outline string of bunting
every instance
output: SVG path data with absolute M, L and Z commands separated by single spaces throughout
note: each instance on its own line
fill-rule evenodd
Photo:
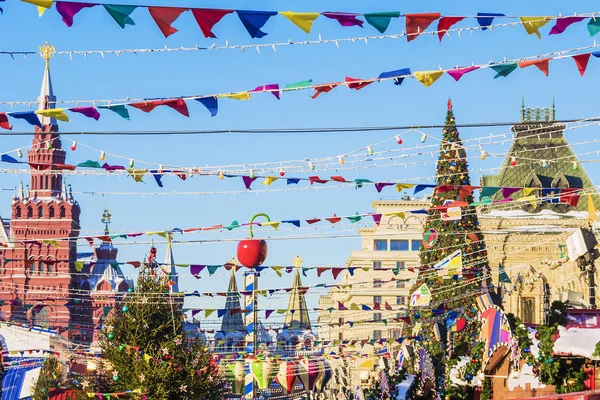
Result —
M 134 108 L 149 114 L 158 107 L 165 106 L 174 110 L 186 117 L 190 116 L 187 101 L 193 100 L 202 104 L 213 117 L 217 115 L 219 107 L 219 99 L 250 100 L 255 93 L 271 93 L 276 99 L 280 100 L 284 92 L 307 90 L 316 91 L 311 97 L 315 99 L 323 93 L 328 93 L 340 85 L 353 90 L 359 90 L 373 83 L 392 80 L 397 86 L 401 85 L 405 78 L 414 78 L 428 88 L 445 73 L 451 76 L 455 81 L 459 81 L 465 74 L 480 69 L 492 69 L 496 74 L 493 78 L 506 77 L 519 68 L 534 66 L 549 77 L 549 61 L 567 58 L 573 59 L 581 76 L 583 76 L 591 56 L 600 58 L 600 51 L 583 53 L 575 55 L 563 55 L 576 50 L 566 50 L 561 55 L 541 58 L 541 55 L 499 62 L 444 69 L 412 72 L 410 68 L 406 68 L 383 72 L 376 78 L 353 78 L 348 76 L 342 81 L 318 84 L 313 84 L 312 79 L 291 83 L 282 87 L 278 84 L 271 84 L 261 85 L 251 90 L 236 92 L 194 96 L 183 96 L 171 98 L 150 98 L 121 101 L 117 100 L 97 100 L 59 101 L 60 104 L 76 103 L 76 107 L 64 108 L 52 108 L 41 110 L 13 111 L 0 113 L 0 128 L 11 130 L 12 128 L 8 118 L 22 120 L 33 126 L 41 127 L 39 116 L 51 118 L 64 122 L 69 122 L 70 118 L 66 111 L 99 121 L 101 115 L 98 109 L 110 111 L 125 119 L 130 120 L 129 108 Z M 8 105 L 26 104 L 30 106 L 36 102 L 0 102 Z M 600 46 L 595 44 L 579 49 L 590 49 Z M 92 106 L 81 106 L 80 103 L 92 103 Z M 97 105 L 103 102 L 107 104 Z
M 481 12 L 474 16 L 443 16 L 438 12 L 426 13 L 403 14 L 398 11 L 391 11 L 367 13 L 335 12 L 305 12 L 283 11 L 248 10 L 153 6 L 144 6 L 128 4 L 114 4 L 83 2 L 71 2 L 47 0 L 21 0 L 37 6 L 40 16 L 54 5 L 56 10 L 61 16 L 64 23 L 69 27 L 73 26 L 75 15 L 85 8 L 102 6 L 122 29 L 127 25 L 136 25 L 130 15 L 138 8 L 146 8 L 148 12 L 166 38 L 179 31 L 171 25 L 186 11 L 191 12 L 205 38 L 216 38 L 212 28 L 226 16 L 235 13 L 252 38 L 262 38 L 268 34 L 262 30 L 271 17 L 282 15 L 306 33 L 310 33 L 314 21 L 320 16 L 336 21 L 343 27 L 363 26 L 365 21 L 382 34 L 388 29 L 392 19 L 404 18 L 406 35 L 409 42 L 425 32 L 432 23 L 438 21 L 439 40 L 441 41 L 446 31 L 456 24 L 464 20 L 475 19 L 479 25 L 468 29 L 488 30 L 495 18 L 517 20 L 510 25 L 522 24 L 527 33 L 541 37 L 539 29 L 554 20 L 555 24 L 550 30 L 549 35 L 561 34 L 571 25 L 588 19 L 588 32 L 592 36 L 600 32 L 600 23 L 596 18 L 597 12 L 564 16 L 507 16 L 502 13 L 491 13 Z M 362 17 L 364 21 L 357 18 Z

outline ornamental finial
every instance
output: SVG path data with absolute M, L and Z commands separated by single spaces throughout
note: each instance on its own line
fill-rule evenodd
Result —
M 293 265 L 298 268 L 301 267 L 304 261 L 297 255 L 292 261 Z
M 102 217 L 101 222 L 105 224 L 105 235 L 108 235 L 109 233 L 109 225 L 111 222 L 111 214 L 110 214 L 108 209 L 105 209 L 103 214 Z
M 39 47 L 41 57 L 45 60 L 46 64 L 46 70 L 49 70 L 49 62 L 56 52 L 55 47 L 50 45 L 48 41 L 47 40 L 45 44 L 44 45 Z

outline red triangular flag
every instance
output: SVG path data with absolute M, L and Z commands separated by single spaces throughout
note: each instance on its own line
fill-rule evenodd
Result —
M 441 43 L 443 37 L 450 28 L 455 24 L 463 20 L 466 17 L 450 17 L 444 16 L 440 20 L 439 19 L 437 31 L 438 29 L 438 36 Z
M 333 274 L 334 279 L 338 279 L 337 278 L 339 275 L 345 268 L 331 268 L 332 276 Z
M 572 56 L 576 64 L 581 76 L 583 77 L 589 60 L 590 58 L 591 53 L 585 53 L 587 54 L 583 54 Z
M 393 310 L 392 309 L 391 305 L 386 301 L 385 304 L 385 309 L 389 311 Z
M 381 310 L 380 304 L 376 302 L 375 302 L 372 309 L 375 310 Z
M 152 101 L 147 101 L 135 103 L 131 103 L 127 105 L 134 107 L 148 113 L 152 111 L 161 104 L 161 100 L 150 100 Z
M 317 276 L 320 277 L 322 273 L 326 271 L 327 270 L 329 269 L 326 267 L 317 267 Z
M 186 103 L 183 99 L 179 98 L 175 99 L 162 100 L 162 105 L 165 105 L 175 110 L 181 114 L 187 117 L 189 117 L 189 113 L 188 108 Z
M 313 87 L 316 91 L 311 97 L 315 100 L 319 95 L 323 93 L 327 93 L 339 85 L 340 84 L 335 83 L 333 84 L 327 84 Z
M 171 26 L 171 25 L 183 12 L 188 10 L 187 8 L 165 7 L 156 7 L 150 6 L 147 7 L 150 14 L 165 37 L 167 37 L 179 31 Z
M 4 113 L 0 113 L 0 128 L 6 129 L 8 130 L 12 130 L 12 127 L 8 121 L 8 119 L 6 115 L 6 113 L 2 112 Z
M 353 78 L 346 76 L 345 81 L 348 87 L 348 88 L 353 89 L 359 90 L 372 83 L 374 82 L 372 81 L 365 80 L 354 78 Z
M 332 176 L 329 178 L 333 181 L 345 183 L 349 183 L 351 181 L 344 180 L 346 179 L 341 176 Z
M 406 24 L 406 29 L 407 41 L 409 42 L 413 40 L 427 28 L 434 21 L 440 18 L 441 13 L 420 13 L 418 14 L 405 14 Z
M 205 37 L 206 38 L 217 38 L 212 31 L 212 29 L 216 23 L 217 23 L 226 15 L 234 12 L 234 10 L 217 9 L 213 9 L 193 8 L 191 10 L 197 22 Z
M 333 224 L 337 223 L 337 222 L 341 221 L 342 218 L 337 216 L 335 213 L 334 216 L 329 218 L 324 218 L 328 221 Z
M 518 64 L 520 68 L 524 68 L 529 66 L 534 65 L 547 76 L 548 76 L 549 72 L 549 64 L 550 58 L 544 58 L 546 59 L 535 60 L 531 60 L 520 62 Z

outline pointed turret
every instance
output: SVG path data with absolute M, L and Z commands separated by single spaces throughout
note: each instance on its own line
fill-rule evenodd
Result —
M 297 255 L 294 261 L 296 268 L 294 279 L 284 325 L 284 329 L 295 330 L 311 330 L 311 326 L 308 311 L 304 294 L 305 289 L 302 286 L 300 275 L 300 268 L 302 261 Z
M 171 242 L 172 238 L 172 234 L 170 231 L 167 235 L 167 245 L 165 263 L 165 269 L 169 276 L 172 282 L 175 282 L 169 287 L 170 293 L 178 293 L 179 291 L 178 281 L 178 277 L 175 265 L 172 249 Z
M 232 273 L 230 279 L 225 307 L 226 311 L 223 317 L 220 331 L 224 333 L 231 332 L 244 332 L 244 325 L 242 315 L 239 311 L 241 308 L 241 299 L 235 276 L 235 267 L 232 267 Z M 235 309 L 235 313 L 231 311 Z
M 17 197 L 19 200 L 23 200 L 24 198 L 24 190 L 22 181 L 21 180 L 19 187 Z

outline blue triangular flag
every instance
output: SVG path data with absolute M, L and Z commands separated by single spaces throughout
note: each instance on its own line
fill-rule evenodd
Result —
M 495 17 L 504 17 L 505 15 L 506 14 L 498 13 L 477 13 L 477 21 L 480 26 L 482 30 L 487 30 L 492 24 Z
M 11 117 L 24 120 L 30 124 L 41 128 L 42 126 L 37 114 L 36 115 L 34 111 L 27 111 L 23 112 L 17 112 L 7 113 L 7 115 L 11 116 Z
M 411 75 L 411 71 L 410 68 L 403 68 L 403 69 L 381 73 L 377 79 L 395 78 L 394 80 L 394 84 L 397 85 L 401 85 L 405 77 Z
M 271 17 L 278 14 L 277 12 L 273 11 L 257 11 L 239 10 L 235 10 L 240 20 L 252 38 L 262 38 L 268 34 L 262 31 L 261 29 Z
M 280 222 L 285 223 L 289 223 L 297 227 L 300 227 L 300 220 L 285 220 Z
M 203 98 L 196 98 L 195 100 L 199 102 L 206 107 L 211 114 L 211 118 L 217 115 L 218 111 L 218 99 L 215 97 L 205 97 Z

